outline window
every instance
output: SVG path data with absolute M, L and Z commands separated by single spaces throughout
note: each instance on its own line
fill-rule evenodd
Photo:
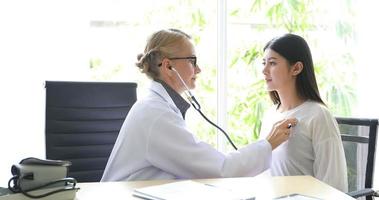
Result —
M 138 53 L 142 53 L 147 36 L 158 29 L 174 27 L 184 30 L 193 36 L 196 46 L 198 63 L 202 70 L 198 80 L 198 87 L 194 92 L 202 106 L 203 112 L 211 119 L 227 130 L 239 147 L 257 139 L 260 127 L 259 120 L 270 102 L 267 97 L 261 75 L 261 55 L 262 47 L 269 39 L 290 30 L 306 37 L 311 47 L 317 72 L 317 77 L 323 97 L 336 115 L 346 116 L 353 115 L 371 117 L 379 117 L 378 95 L 376 80 L 379 73 L 376 62 L 379 31 L 373 20 L 378 18 L 376 1 L 318 1 L 314 0 L 300 1 L 287 0 L 273 1 L 220 0 L 216 1 L 188 0 L 145 0 L 132 2 L 119 0 L 107 0 L 75 2 L 42 0 L 30 2 L 25 0 L 0 2 L 0 21 L 2 25 L 2 33 L 0 43 L 2 77 L 0 84 L 2 111 L 1 117 L 3 132 L 10 135 L 0 141 L 0 151 L 9 151 L 16 140 L 21 148 L 17 148 L 5 157 L 0 168 L 0 181 L 5 182 L 9 177 L 10 166 L 27 156 L 44 157 L 44 93 L 43 84 L 45 80 L 114 81 L 133 81 L 139 84 L 138 92 L 142 95 L 148 84 L 147 79 L 134 65 Z M 191 108 L 187 117 L 188 123 L 200 138 L 223 150 L 231 149 L 230 145 L 222 145 L 223 137 Z

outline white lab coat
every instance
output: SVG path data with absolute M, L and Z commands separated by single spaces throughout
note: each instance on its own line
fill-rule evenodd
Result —
M 210 145 L 204 142 L 199 140 L 187 129 L 186 124 L 180 112 L 164 88 L 160 83 L 153 81 L 148 94 L 145 98 L 136 102 L 133 106 L 124 122 L 105 169 L 102 179 L 102 181 L 123 181 L 140 180 L 163 179 L 185 179 L 206 178 L 229 177 L 252 176 L 256 175 L 269 168 L 271 160 L 271 146 L 266 139 L 246 146 L 236 151 L 226 154 L 218 151 Z

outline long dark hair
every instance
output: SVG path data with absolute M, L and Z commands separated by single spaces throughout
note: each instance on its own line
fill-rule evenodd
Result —
M 311 52 L 309 47 L 306 41 L 301 37 L 297 35 L 293 34 L 285 34 L 285 35 L 275 38 L 268 42 L 264 48 L 264 50 L 269 49 L 273 50 L 277 53 L 284 57 L 288 62 L 291 66 L 297 62 L 302 62 L 303 66 L 303 70 L 297 75 L 296 80 L 296 88 L 298 95 L 302 98 L 306 100 L 312 100 L 321 103 L 325 105 L 320 96 L 316 80 L 312 58 Z M 281 103 L 278 93 L 275 91 L 270 91 L 269 93 L 270 97 L 274 104 L 280 105 Z

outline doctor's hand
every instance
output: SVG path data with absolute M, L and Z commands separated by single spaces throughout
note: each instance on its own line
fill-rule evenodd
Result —
M 279 121 L 274 124 L 272 129 L 270 133 L 266 138 L 267 141 L 271 144 L 272 150 L 273 150 L 289 138 L 290 134 L 290 131 L 292 127 L 296 126 L 297 122 L 297 120 L 296 118 L 292 118 L 290 119 L 286 119 Z

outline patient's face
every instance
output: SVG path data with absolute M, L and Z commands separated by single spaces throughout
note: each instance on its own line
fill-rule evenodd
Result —
M 292 88 L 294 88 L 294 78 L 291 74 L 290 71 L 290 67 L 288 61 L 282 56 L 273 50 L 269 49 L 266 49 L 264 53 L 263 62 L 263 70 L 262 72 L 264 76 L 265 82 L 266 80 L 267 90 L 270 91 L 275 91 L 280 92 L 278 93 L 284 92 Z

